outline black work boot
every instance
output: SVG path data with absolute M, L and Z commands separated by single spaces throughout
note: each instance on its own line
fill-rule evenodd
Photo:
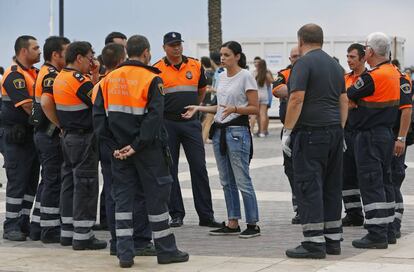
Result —
M 387 249 L 388 247 L 388 242 L 386 241 L 382 242 L 376 241 L 374 241 L 368 238 L 367 235 L 363 237 L 363 238 L 355 240 L 352 241 L 352 245 L 356 248 L 371 249 Z
M 135 256 L 157 256 L 157 253 L 155 247 L 153 243 L 150 243 L 143 248 L 135 248 Z
M 339 242 L 337 243 L 328 243 L 327 241 L 326 246 L 326 254 L 331 255 L 340 255 L 341 253 L 341 247 Z
M 119 266 L 122 268 L 129 268 L 133 266 L 134 265 L 134 261 L 133 259 L 131 260 L 119 260 Z
M 107 246 L 107 242 L 103 240 L 100 240 L 96 238 L 92 238 L 92 239 L 85 241 L 78 241 L 74 240 L 72 246 L 74 250 L 94 250 L 105 249 Z
M 295 216 L 292 218 L 291 223 L 294 224 L 300 224 L 300 217 L 298 211 Z
M 3 239 L 6 239 L 12 241 L 26 241 L 26 236 L 23 232 L 19 231 L 11 230 L 13 231 L 8 231 L 3 233 Z
M 362 226 L 364 223 L 364 215 L 363 217 L 362 213 L 356 212 L 348 212 L 344 218 L 342 220 L 342 224 L 344 227 L 353 226 Z
M 172 263 L 187 262 L 189 259 L 189 255 L 188 253 L 178 250 L 174 253 L 165 254 L 161 254 L 157 255 L 157 260 L 159 264 L 167 264 Z
M 322 259 L 326 257 L 326 253 L 322 251 L 310 251 L 303 247 L 303 245 L 300 245 L 295 248 L 286 250 L 286 255 L 291 258 L 303 258 L 318 259 Z

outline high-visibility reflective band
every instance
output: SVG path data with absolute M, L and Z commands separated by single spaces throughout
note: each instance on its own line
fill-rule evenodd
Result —
M 395 209 L 404 209 L 404 204 L 402 203 L 395 203 Z
M 157 215 L 148 215 L 149 221 L 152 222 L 159 222 L 164 221 L 169 219 L 169 212 L 165 212 L 165 213 Z
M 328 229 L 331 228 L 340 228 L 342 225 L 342 220 L 338 220 L 336 221 L 329 221 L 324 223 L 324 227 Z
M 357 195 L 359 196 L 360 194 L 360 190 L 358 189 L 352 189 L 348 190 L 343 190 L 342 192 L 342 196 L 348 196 Z
M 40 209 L 41 207 L 41 206 L 40 202 L 38 202 L 36 201 L 34 205 L 35 210 L 36 209 Z
M 132 213 L 128 212 L 124 212 L 120 213 L 115 213 L 115 220 L 132 220 Z
M 73 226 L 76 227 L 86 227 L 84 228 L 92 227 L 95 223 L 95 221 L 93 220 L 84 220 L 80 221 L 74 220 L 73 222 Z
M 344 203 L 344 205 L 346 209 L 357 208 L 361 208 L 362 206 L 361 202 L 351 202 L 347 203 Z
M 43 207 L 43 205 L 40 209 L 41 213 L 50 214 L 60 214 L 60 209 L 55 207 Z
M 35 197 L 30 195 L 24 195 L 23 199 L 26 201 L 30 202 L 34 202 Z
M 74 232 L 73 235 L 73 239 L 76 240 L 89 240 L 92 236 L 93 238 L 93 233 L 94 232 L 90 231 L 87 233 L 78 233 Z
M 324 234 L 325 237 L 331 239 L 331 240 L 340 241 L 342 239 L 342 235 L 341 233 L 337 233 L 335 234 Z
M 196 86 L 176 86 L 174 87 L 169 88 L 165 88 L 162 90 L 166 93 L 165 94 L 171 93 L 184 92 L 198 92 L 198 87 Z
M 304 237 L 304 241 L 307 242 L 321 243 L 325 243 L 325 237 L 323 236 L 314 236 L 310 237 Z
M 73 231 L 71 231 L 61 230 L 61 237 L 71 237 L 69 238 L 73 237 Z
M 34 215 L 32 215 L 32 220 L 31 221 L 36 223 L 40 223 L 40 216 Z
M 142 107 L 125 106 L 121 105 L 108 105 L 108 107 L 107 111 L 110 112 L 121 112 L 129 114 L 138 115 L 142 115 L 145 113 L 146 109 Z
M 310 223 L 306 224 L 303 224 L 302 227 L 303 231 L 308 231 L 323 230 L 324 228 L 324 223 Z
M 383 209 L 394 209 L 395 207 L 395 202 L 386 203 L 384 202 L 376 202 L 378 203 L 373 203 L 365 205 L 364 206 L 364 211 L 366 212 L 374 210 Z
M 57 110 L 66 111 L 70 111 L 68 112 L 83 110 L 88 109 L 88 106 L 85 104 L 81 104 L 69 106 L 65 105 L 56 104 L 56 108 Z
M 19 205 L 21 204 L 23 200 L 22 198 L 18 198 L 6 197 L 6 203 L 15 205 Z
M 116 229 L 116 235 L 117 237 L 128 236 L 132 236 L 133 234 L 133 230 L 132 228 L 130 229 Z
M 22 209 L 21 212 L 22 215 L 30 215 L 31 211 L 30 209 Z
M 393 222 L 394 218 L 394 216 L 388 216 L 390 217 L 381 218 L 377 218 L 367 219 L 365 220 L 365 224 L 373 225 L 380 224 L 387 224 Z
M 400 222 L 402 218 L 402 214 L 397 212 L 395 212 L 395 218 L 400 220 Z
M 171 228 L 170 230 L 168 227 L 168 229 L 160 231 L 154 231 L 152 232 L 153 236 L 153 239 L 159 239 L 165 237 L 166 237 L 172 234 Z
M 10 97 L 5 95 L 2 96 L 2 101 L 11 101 Z
M 6 218 L 10 218 L 11 219 L 20 217 L 20 213 L 10 212 L 6 212 Z
M 61 217 L 62 223 L 65 224 L 73 224 L 73 217 Z
M 40 223 L 41 227 L 51 227 L 60 226 L 60 220 L 58 219 L 54 220 L 41 220 Z

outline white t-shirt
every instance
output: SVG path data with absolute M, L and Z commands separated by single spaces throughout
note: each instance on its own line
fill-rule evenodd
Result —
M 240 114 L 234 113 L 231 114 L 222 121 L 222 113 L 224 108 L 219 105 L 229 105 L 239 107 L 243 107 L 248 105 L 248 102 L 246 94 L 246 90 L 253 90 L 257 91 L 258 87 L 256 81 L 249 71 L 243 69 L 235 75 L 231 77 L 227 77 L 227 71 L 222 72 L 219 77 L 217 89 L 217 102 L 218 108 L 214 118 L 216 123 L 226 123 L 240 116 Z

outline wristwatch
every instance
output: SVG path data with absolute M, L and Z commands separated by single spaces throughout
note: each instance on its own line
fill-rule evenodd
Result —
M 397 140 L 403 143 L 407 142 L 406 141 L 406 137 L 397 137 Z

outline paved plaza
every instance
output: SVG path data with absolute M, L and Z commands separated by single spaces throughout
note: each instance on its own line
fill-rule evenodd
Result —
M 191 260 L 187 263 L 168 265 L 158 265 L 155 257 L 136 257 L 132 271 L 263 271 L 327 271 L 331 272 L 348 271 L 380 272 L 385 271 L 399 272 L 414 271 L 414 199 L 414 149 L 409 148 L 407 156 L 407 175 L 403 188 L 405 199 L 405 211 L 402 230 L 403 236 L 396 245 L 390 245 L 387 250 L 363 250 L 353 248 L 351 244 L 353 239 L 362 237 L 366 232 L 362 227 L 344 228 L 344 241 L 342 245 L 342 256 L 328 256 L 323 260 L 298 260 L 285 258 L 285 249 L 297 246 L 302 237 L 300 225 L 291 225 L 290 221 L 293 215 L 290 188 L 286 177 L 283 172 L 283 162 L 279 138 L 281 127 L 279 120 L 272 120 L 270 134 L 268 138 L 254 138 L 254 157 L 251 163 L 251 174 L 259 203 L 260 223 L 262 236 L 250 239 L 241 239 L 236 236 L 230 237 L 213 237 L 208 235 L 208 228 L 198 226 L 198 217 L 194 210 L 188 166 L 182 150 L 180 164 L 180 179 L 187 213 L 182 228 L 173 229 L 180 249 L 189 252 Z M 98 251 L 76 251 L 56 245 L 45 245 L 40 242 L 29 241 L 25 242 L 12 242 L 0 240 L 0 272 L 7 271 L 119 271 L 117 258 L 109 255 L 109 249 Z M 220 221 L 226 220 L 226 212 L 224 198 L 219 179 L 211 144 L 206 144 L 206 158 L 216 219 Z M 3 187 L 0 191 L 0 220 L 4 221 L 5 209 L 5 173 L 3 169 L 0 176 Z M 109 240 L 109 232 L 98 231 L 96 236 Z M 242 220 L 242 229 L 246 226 Z

